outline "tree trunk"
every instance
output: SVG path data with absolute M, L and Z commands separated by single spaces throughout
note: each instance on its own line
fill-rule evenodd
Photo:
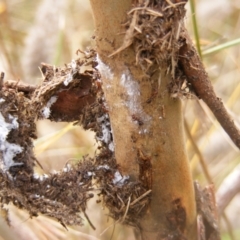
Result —
M 163 61 L 159 65 L 158 70 L 153 73 L 149 79 L 144 78 L 144 73 L 140 66 L 136 64 L 136 54 L 132 46 L 123 46 L 125 31 L 123 24 L 127 18 L 127 14 L 132 6 L 132 0 L 91 0 L 96 29 L 96 39 L 99 67 L 102 77 L 104 93 L 110 118 L 115 148 L 115 155 L 117 162 L 120 166 L 121 174 L 130 176 L 130 179 L 135 180 L 139 179 L 145 187 L 152 190 L 151 199 L 149 206 L 138 223 L 139 231 L 142 239 L 187 239 L 192 240 L 197 239 L 196 226 L 196 210 L 193 183 L 186 153 L 183 129 L 183 121 L 181 100 L 171 97 L 167 90 L 172 77 L 168 70 L 168 63 Z M 119 53 L 109 57 L 113 53 L 120 48 Z

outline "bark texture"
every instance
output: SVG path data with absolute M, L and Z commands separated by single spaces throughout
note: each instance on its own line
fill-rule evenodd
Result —
M 172 77 L 168 70 L 168 62 L 161 62 L 161 68 L 153 73 L 149 79 L 144 78 L 144 72 L 136 63 L 136 55 L 133 47 L 128 46 L 117 54 L 108 57 L 118 49 L 122 47 L 125 29 L 123 24 L 126 20 L 127 13 L 131 8 L 132 0 L 91 0 L 96 29 L 96 39 L 99 67 L 102 76 L 104 92 L 107 104 L 107 108 L 110 118 L 115 148 L 115 156 L 121 170 L 121 175 L 129 175 L 132 180 L 140 180 L 147 188 L 152 190 L 151 201 L 145 212 L 137 224 L 142 239 L 196 239 L 196 210 L 193 184 L 185 148 L 181 101 L 170 97 L 167 89 Z M 161 85 L 158 79 L 161 75 Z

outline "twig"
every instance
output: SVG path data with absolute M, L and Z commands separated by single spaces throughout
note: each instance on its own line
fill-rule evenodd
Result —
M 202 99 L 212 111 L 218 121 L 229 136 L 238 148 L 240 149 L 240 132 L 229 115 L 222 102 L 221 99 L 216 96 L 215 92 L 206 72 L 204 68 L 203 64 L 198 55 L 187 32 L 185 30 L 182 35 L 183 39 L 183 45 L 179 51 L 179 58 L 180 64 L 187 78 L 187 80 L 192 86 L 198 97 Z
M 85 211 L 83 211 L 85 217 L 89 224 L 92 228 L 94 230 L 96 230 L 96 227 L 93 225 Z
M 171 7 L 175 8 L 175 4 L 174 4 L 169 0 L 165 0 Z
M 102 236 L 110 227 L 115 226 L 118 222 L 119 224 L 119 220 L 117 221 L 116 221 L 108 226 L 107 228 L 103 230 L 104 231 L 100 233 L 100 236 Z
M 209 184 L 213 183 L 213 181 L 211 177 L 207 167 L 204 159 L 195 141 L 194 140 L 192 135 L 189 129 L 189 127 L 186 121 L 186 119 L 184 119 L 184 124 L 187 135 L 187 136 L 189 139 L 192 145 L 195 152 L 195 154 L 197 154 L 199 159 L 205 176 Z
M 181 5 L 185 5 L 186 4 L 185 0 L 184 2 L 181 2 L 173 4 L 173 6 L 171 5 L 168 6 L 163 9 L 163 11 L 165 11 L 170 8 L 172 8 L 170 7 L 176 8 L 176 6 Z
M 152 192 L 151 188 L 150 190 L 149 190 L 136 199 L 131 203 L 130 202 L 130 206 L 133 206 L 134 205 L 139 201 Z
M 124 222 L 128 212 L 130 204 L 131 199 L 131 195 L 128 199 L 128 201 L 124 215 L 120 222 L 123 223 Z
M 219 188 L 216 194 L 216 198 L 217 202 L 219 215 L 221 215 L 226 207 L 228 205 L 235 195 L 237 195 L 240 191 L 240 165 L 238 165 L 234 170 L 234 171 L 227 176 Z
M 125 49 L 131 45 L 133 41 L 133 35 L 134 29 L 136 25 L 137 19 L 137 12 L 135 11 L 130 25 L 127 31 L 126 32 L 122 46 L 119 48 L 114 52 L 107 57 L 111 57 L 117 54 Z
M 36 86 L 27 84 L 20 82 L 19 82 L 12 80 L 6 80 L 8 81 L 4 81 L 3 85 L 5 88 L 9 88 L 16 89 L 19 91 L 27 93 L 31 93 L 35 91 L 36 90 Z

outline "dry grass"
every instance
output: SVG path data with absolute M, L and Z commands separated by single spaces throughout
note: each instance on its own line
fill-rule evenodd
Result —
M 41 75 L 38 69 L 40 62 L 49 61 L 54 64 L 61 65 L 74 59 L 77 48 L 83 49 L 91 44 L 91 36 L 94 34 L 90 6 L 87 0 L 76 1 L 70 0 L 63 6 L 59 6 L 59 17 L 54 20 L 43 22 L 44 18 L 37 17 L 38 7 L 43 1 L 29 1 L 6 0 L 0 2 L 0 70 L 6 72 L 6 79 L 19 79 L 34 83 L 41 81 Z M 240 124 L 240 72 L 240 49 L 239 45 L 224 49 L 214 53 L 206 55 L 206 49 L 234 39 L 240 38 L 238 29 L 240 28 L 240 6 L 237 0 L 228 1 L 222 0 L 216 3 L 205 0 L 198 0 L 196 7 L 197 12 L 196 17 L 203 60 L 218 96 L 222 98 L 236 122 Z M 188 100 L 184 101 L 184 112 L 187 126 L 192 137 L 187 139 L 188 152 L 194 178 L 199 180 L 204 185 L 212 180 L 215 184 L 217 190 L 225 178 L 238 165 L 240 160 L 239 153 L 216 121 L 207 107 L 201 101 Z M 68 232 L 58 223 L 44 217 L 31 220 L 26 213 L 11 207 L 10 219 L 13 227 L 11 229 L 0 223 L 0 236 L 5 239 L 110 239 L 113 231 L 113 240 L 132 239 L 131 230 L 117 225 L 116 229 L 104 210 L 92 200 L 87 209 L 88 214 L 97 229 L 93 231 L 87 223 L 81 228 L 70 228 Z M 66 124 L 53 124 L 47 121 L 41 121 L 38 125 L 38 134 L 42 139 L 42 145 L 38 142 L 35 149 L 39 159 L 46 172 L 60 169 L 68 161 L 75 161 L 85 154 L 94 154 L 94 146 L 93 134 L 85 132 L 78 127 L 65 132 Z M 222 239 L 240 239 L 240 223 L 239 219 L 240 212 L 239 193 L 225 210 L 228 221 L 226 225 L 226 218 L 221 218 L 222 234 Z M 186 20 L 188 28 L 194 35 L 189 5 L 188 16 Z M 23 46 L 27 39 L 35 37 L 35 41 L 28 41 L 28 46 Z M 44 31 L 50 25 L 54 31 Z M 50 8 L 53 1 L 48 1 Z M 26 69 L 34 69 L 27 73 Z

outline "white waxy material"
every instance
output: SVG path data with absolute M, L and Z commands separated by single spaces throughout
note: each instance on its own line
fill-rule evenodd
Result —
M 48 101 L 46 105 L 42 110 L 42 116 L 47 119 L 48 118 L 50 117 L 51 109 L 50 109 L 52 105 L 56 102 L 58 97 L 56 96 L 52 96 L 49 101 Z
M 127 100 L 125 100 L 124 104 L 129 110 L 131 116 L 135 115 L 139 116 L 141 120 L 147 127 L 147 129 L 144 130 L 146 131 L 140 131 L 142 135 L 142 133 L 147 133 L 148 131 L 148 126 L 149 128 L 151 117 L 145 113 L 141 105 L 140 92 L 140 90 L 138 82 L 135 80 L 133 78 L 129 70 L 126 70 L 121 76 L 120 82 L 121 86 L 125 88 L 127 96 Z M 134 123 L 138 124 L 138 121 L 133 120 Z
M 114 76 L 113 72 L 112 71 L 109 66 L 102 62 L 100 58 L 99 59 L 99 55 L 97 55 L 97 60 L 98 64 L 97 68 L 99 71 L 102 77 L 106 80 L 113 80 Z
M 10 124 L 6 122 L 2 114 L 0 112 L 0 150 L 2 154 L 2 159 L 0 159 L 0 168 L 4 171 L 8 171 L 10 167 L 22 165 L 24 163 L 14 162 L 14 160 L 13 160 L 15 156 L 23 151 L 23 148 L 19 145 L 13 143 L 9 143 L 7 140 L 8 135 L 12 129 L 16 129 L 20 126 L 16 118 L 9 114 L 9 120 L 11 120 Z
M 122 176 L 119 171 L 116 171 L 114 174 L 114 179 L 112 180 L 113 182 L 113 184 L 120 186 L 122 186 L 127 179 L 129 179 L 129 176 Z

